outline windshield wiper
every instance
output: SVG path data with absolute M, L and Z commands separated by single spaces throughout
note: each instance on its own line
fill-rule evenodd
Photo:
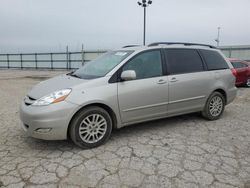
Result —
M 79 76 L 74 74 L 70 74 L 70 76 L 78 78 L 82 78 Z
M 67 75 L 78 78 L 82 78 L 81 77 L 73 73 L 76 71 L 73 71 L 67 74 Z

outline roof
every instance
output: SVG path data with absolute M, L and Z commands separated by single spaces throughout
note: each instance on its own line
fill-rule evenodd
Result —
M 229 61 L 242 61 L 242 60 L 235 58 L 228 58 Z
M 150 46 L 167 45 L 176 45 L 191 46 L 203 46 L 211 48 L 216 49 L 216 47 L 211 45 L 205 44 L 196 43 L 180 42 L 155 42 L 157 43 L 152 43 L 147 46 L 151 47 Z
M 196 49 L 211 49 L 216 50 L 217 48 L 211 45 L 203 44 L 179 42 L 156 42 L 158 43 L 154 43 L 150 44 L 147 46 L 131 45 L 125 46 L 121 49 L 119 50 L 129 50 L 138 51 L 138 50 L 142 51 L 148 49 L 168 48 L 179 48 Z

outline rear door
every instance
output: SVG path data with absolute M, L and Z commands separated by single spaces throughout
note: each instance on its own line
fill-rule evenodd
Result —
M 206 97 L 208 94 L 212 84 L 211 77 L 211 73 L 205 71 L 204 65 L 198 51 L 194 49 L 165 49 L 165 53 L 167 61 L 167 68 L 169 72 L 169 97 L 168 114 L 171 115 L 186 113 L 203 109 L 204 105 L 206 101 Z
M 233 76 L 231 69 L 230 71 L 231 66 L 232 65 L 228 64 L 223 55 L 219 50 L 211 49 L 199 49 L 199 51 L 202 56 L 206 66 L 208 72 L 210 72 L 211 76 L 210 80 L 213 82 L 211 87 L 210 89 L 210 93 L 217 89 L 223 89 L 226 93 L 227 96 L 230 100 L 230 97 L 235 90 L 235 76 Z

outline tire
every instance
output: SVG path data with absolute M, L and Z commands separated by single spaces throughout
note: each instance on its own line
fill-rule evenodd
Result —
M 224 111 L 225 105 L 225 98 L 221 93 L 217 92 L 213 92 L 209 97 L 204 108 L 202 112 L 202 115 L 205 119 L 210 120 L 216 120 L 220 118 Z
M 245 85 L 246 87 L 250 87 L 250 77 L 249 77 Z
M 70 136 L 73 142 L 77 145 L 82 148 L 93 148 L 101 145 L 105 143 L 109 138 L 111 134 L 112 130 L 112 120 L 108 112 L 102 108 L 96 106 L 92 106 L 84 109 L 77 113 L 71 122 L 70 127 Z

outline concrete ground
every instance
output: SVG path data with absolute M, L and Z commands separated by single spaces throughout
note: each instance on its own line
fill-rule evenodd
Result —
M 250 187 L 250 88 L 239 88 L 237 99 L 231 104 L 226 107 L 223 117 L 216 121 L 206 121 L 196 114 L 182 116 L 130 126 L 114 131 L 111 138 L 105 145 L 89 150 L 83 150 L 75 146 L 69 141 L 43 141 L 27 137 L 20 127 L 18 108 L 20 102 L 32 86 L 42 80 L 63 72 L 51 71 L 34 71 L 0 70 L 0 187 L 99 187 L 171 187 L 212 187 L 222 188 L 241 187 Z

